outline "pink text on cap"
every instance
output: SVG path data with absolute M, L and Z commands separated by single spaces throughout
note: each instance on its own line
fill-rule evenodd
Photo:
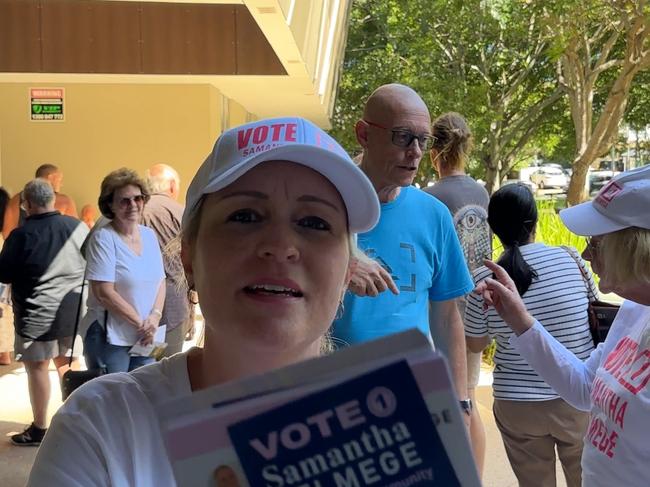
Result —
M 252 144 L 257 145 L 268 144 L 280 142 L 296 142 L 297 123 L 274 123 L 269 125 L 259 125 L 254 128 L 250 127 L 243 130 L 239 130 L 237 134 L 238 146 L 238 150 L 246 149 Z
M 306 122 L 301 123 L 293 122 L 283 122 L 275 121 L 271 123 L 262 123 L 237 130 L 237 147 L 241 157 L 248 157 L 274 148 L 285 144 L 300 143 L 323 148 L 347 158 L 349 157 L 342 147 L 327 134 L 320 129 Z
M 609 205 L 612 201 L 623 189 L 615 180 L 611 180 L 610 182 L 605 185 L 595 198 L 598 204 L 605 208 Z

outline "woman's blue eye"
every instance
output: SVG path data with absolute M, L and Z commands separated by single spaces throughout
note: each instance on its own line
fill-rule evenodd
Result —
M 298 223 L 300 226 L 316 230 L 321 230 L 326 231 L 331 229 L 330 224 L 321 218 L 317 217 L 306 217 L 299 220 Z
M 235 212 L 229 216 L 228 221 L 240 223 L 246 223 L 259 222 L 260 218 L 259 214 L 252 210 L 240 210 Z

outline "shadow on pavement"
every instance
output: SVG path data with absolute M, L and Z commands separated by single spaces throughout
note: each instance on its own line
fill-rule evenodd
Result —
M 0 469 L 3 487 L 23 487 L 26 482 L 37 452 L 37 447 L 22 447 L 14 446 L 10 441 L 10 436 L 15 433 L 21 432 L 26 425 L 21 423 L 4 421 L 0 421 Z

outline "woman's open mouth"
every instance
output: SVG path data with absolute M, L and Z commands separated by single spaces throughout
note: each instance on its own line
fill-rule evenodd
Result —
M 257 284 L 244 287 L 244 292 L 251 295 L 266 296 L 279 296 L 294 297 L 298 298 L 303 297 L 303 293 L 300 290 L 279 285 L 267 284 Z

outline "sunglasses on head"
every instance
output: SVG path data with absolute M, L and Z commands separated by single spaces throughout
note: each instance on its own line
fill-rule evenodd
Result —
M 363 121 L 371 126 L 384 130 L 391 131 L 392 135 L 391 140 L 393 144 L 399 147 L 404 148 L 410 147 L 414 139 L 417 140 L 420 151 L 425 152 L 430 151 L 436 138 L 429 134 L 423 134 L 417 135 L 410 131 L 405 129 L 390 129 L 381 125 L 365 120 Z

